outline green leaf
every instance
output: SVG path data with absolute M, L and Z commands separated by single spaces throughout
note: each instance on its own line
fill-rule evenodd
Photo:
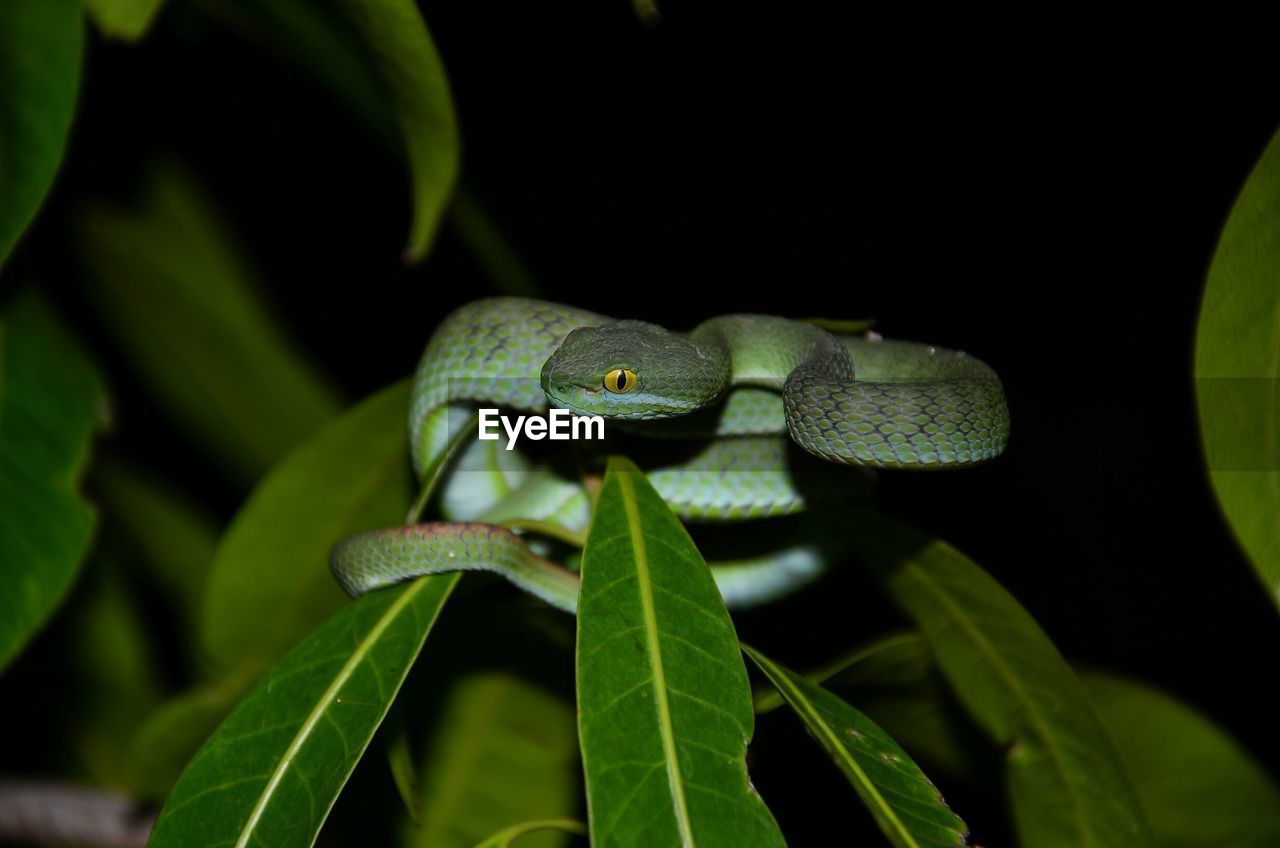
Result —
M 506 673 L 482 673 L 463 679 L 452 691 L 426 750 L 419 816 L 422 826 L 408 842 L 419 848 L 469 848 L 499 829 L 540 817 L 567 817 L 576 810 L 578 777 L 574 709 L 562 700 Z M 521 841 L 530 848 L 553 848 L 564 844 L 564 838 L 556 833 Z
M 384 736 L 389 737 L 387 741 L 387 758 L 393 781 L 412 823 L 416 828 L 421 826 L 417 801 L 420 783 L 407 725 L 404 720 L 403 711 L 397 707 L 392 718 L 393 726 L 383 729 Z
M 428 251 L 453 190 L 459 167 L 459 138 L 453 106 L 443 66 L 414 0 L 340 0 L 340 4 L 364 39 L 378 66 L 396 111 L 410 168 L 414 209 L 405 255 L 408 262 L 419 262 Z
M 137 42 L 147 33 L 164 3 L 164 0 L 85 0 L 86 10 L 96 26 L 104 36 L 129 42 Z
M 871 720 L 836 696 L 744 645 L 743 650 L 768 678 L 849 780 L 889 841 L 899 848 L 919 848 L 923 846 L 967 844 L 967 825 L 946 806 L 944 799 L 932 783 L 899 745 Z
M 1132 848 L 1150 843 L 1150 835 L 1134 790 L 1116 752 L 1075 675 L 1031 616 L 987 573 L 949 545 L 880 515 L 857 509 L 849 516 L 849 538 L 859 555 L 877 571 L 889 593 L 919 627 L 957 697 L 988 735 L 1007 750 L 1007 782 L 1020 842 L 1030 848 L 1073 846 Z
M 457 575 L 420 579 L 404 586 L 369 594 L 348 606 L 314 632 L 259 684 L 226 720 L 195 757 L 168 798 L 148 843 L 151 847 L 224 845 L 310 848 L 332 806 L 390 706 L 443 605 L 457 581 Z
M 227 668 L 251 656 L 266 665 L 278 658 L 309 631 L 348 601 L 328 570 L 328 552 L 339 539 L 352 533 L 401 522 L 408 508 L 412 483 L 408 456 L 407 413 L 410 384 L 406 379 L 378 392 L 338 418 L 283 459 L 255 489 L 222 538 L 215 555 L 206 591 L 201 630 L 202 645 L 213 659 Z
M 1192 708 L 1161 691 L 1115 675 L 1086 670 L 1080 678 L 1133 779 L 1160 848 L 1202 848 L 1206 846 L 1230 846 L 1234 848 L 1270 848 L 1280 844 L 1280 790 L 1272 779 L 1230 736 Z
M 922 637 L 914 631 L 905 631 L 878 638 L 804 675 L 807 681 L 819 685 L 863 673 L 868 666 L 881 670 L 898 666 L 908 666 L 905 678 L 913 683 L 922 673 L 919 668 L 928 669 L 930 662 L 927 646 Z M 754 696 L 755 710 L 759 715 L 773 711 L 785 703 L 784 697 L 776 687 L 770 686 Z
M 106 397 L 92 365 L 41 304 L 26 296 L 13 303 L 0 320 L 0 559 L 5 571 L 0 586 L 0 667 L 1 671 L 55 610 L 74 581 L 88 549 L 95 522 L 95 513 L 78 492 L 78 481 L 86 464 L 92 435 L 106 423 Z
M 1280 137 L 1275 136 L 1248 179 L 1226 223 L 1208 273 L 1196 336 L 1195 375 L 1202 438 L 1209 475 L 1220 505 L 1236 537 L 1276 604 L 1280 605 L 1280 327 Z
M 246 663 L 215 680 L 199 684 L 170 698 L 149 715 L 129 740 L 130 758 L 133 764 L 134 793 L 143 799 L 161 799 L 170 791 L 193 756 L 250 687 L 261 670 L 257 665 Z
M 4 264 L 24 230 L 28 227 L 49 189 L 61 160 L 75 111 L 84 37 L 80 0 L 6 0 L 0 4 L 0 208 L 0 267 Z
M 213 517 L 157 477 L 131 463 L 108 455 L 97 460 L 92 476 L 93 489 L 100 499 L 108 524 L 128 543 L 130 552 L 165 596 L 178 601 L 184 624 L 194 628 L 201 597 L 218 538 L 218 525 Z
M 619 845 L 783 846 L 783 838 L 766 806 L 749 783 L 744 757 L 754 724 L 747 674 L 734 629 L 709 569 L 682 525 L 637 468 L 626 459 L 610 459 L 583 554 L 578 613 L 577 662 L 580 737 L 589 803 L 591 842 L 597 848 Z
M 87 591 L 79 592 L 69 618 L 77 688 L 87 696 L 74 700 L 76 715 L 70 732 L 85 771 L 96 785 L 132 790 L 137 784 L 136 766 L 128 742 L 142 720 L 160 701 L 163 689 L 155 633 L 147 627 L 147 612 L 122 575 L 122 570 L 113 557 L 96 552 L 85 579 Z
M 926 642 L 919 633 L 909 631 L 883 636 L 805 675 L 805 680 L 822 686 L 854 704 L 914 756 L 929 763 L 930 770 L 973 782 L 983 782 L 982 767 L 988 765 L 990 746 L 945 691 L 945 684 L 936 670 Z M 757 714 L 765 714 L 784 703 L 776 689 L 770 688 L 757 694 L 755 701 Z
M 531 821 L 506 828 L 477 844 L 474 848 L 508 848 L 519 838 L 534 832 L 556 830 L 568 834 L 586 834 L 586 829 L 579 821 L 568 819 L 552 819 Z M 534 845 L 535 841 L 528 839 L 520 839 L 521 848 Z
M 80 218 L 82 251 L 92 282 L 89 292 L 109 330 L 160 406 L 240 482 L 252 482 L 293 446 L 314 432 L 338 411 L 331 389 L 316 376 L 260 301 L 254 276 L 225 227 L 196 186 L 180 169 L 164 166 L 155 172 L 146 198 L 136 213 L 98 204 L 86 208 Z
M 235 30 L 237 37 L 259 43 L 264 49 L 291 62 L 362 121 L 375 137 L 393 151 L 406 153 L 391 107 L 383 93 L 385 84 L 367 60 L 365 47 L 353 37 L 345 18 L 334 15 L 328 5 L 302 0 L 279 0 L 267 4 L 255 0 L 208 0 L 200 5 L 207 12 Z M 455 232 L 477 264 L 484 270 L 500 294 L 536 297 L 540 289 L 518 253 L 476 196 L 460 183 L 446 211 Z M 440 107 L 447 113 L 451 108 L 447 102 Z
M 827 688 L 854 703 L 914 756 L 928 763 L 931 771 L 976 783 L 990 782 L 992 770 L 1000 765 L 988 741 L 950 696 L 934 664 L 926 642 L 918 633 L 910 632 L 886 637 L 809 676 L 810 681 L 825 684 Z
M 395 118 L 383 93 L 384 84 L 370 62 L 357 33 L 353 33 L 346 17 L 329 3 L 318 3 L 313 0 L 275 0 L 265 3 L 260 0 L 197 0 L 200 10 L 232 30 L 237 41 L 254 43 L 270 54 L 294 65 L 356 116 L 388 147 L 396 147 L 399 141 Z

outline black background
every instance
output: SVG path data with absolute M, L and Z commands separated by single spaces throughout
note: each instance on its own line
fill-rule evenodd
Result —
M 1068 657 L 1152 680 L 1213 715 L 1274 771 L 1280 771 L 1276 699 L 1263 691 L 1280 621 L 1220 518 L 1203 472 L 1194 415 L 1191 356 L 1199 294 L 1219 229 L 1242 182 L 1280 119 L 1280 107 L 1228 108 L 1194 64 L 1120 55 L 1075 34 L 1035 28 L 1017 41 L 957 32 L 924 39 L 913 24 L 741 5 L 673 7 L 655 30 L 640 26 L 624 0 L 555 4 L 430 3 L 425 11 L 449 72 L 463 130 L 465 181 L 506 233 L 549 298 L 684 329 L 715 313 L 754 311 L 797 316 L 874 317 L 883 333 L 963 348 L 989 362 L 1005 380 L 1014 423 L 1007 455 L 973 472 L 883 475 L 881 505 L 968 552 L 1018 597 Z M 177 155 L 203 178 L 261 270 L 277 313 L 352 401 L 411 370 L 433 326 L 450 308 L 495 289 L 448 227 L 425 265 L 406 269 L 399 260 L 410 209 L 401 160 L 296 68 L 182 6 L 167 12 L 154 37 L 138 49 L 93 42 L 80 116 L 59 188 L 17 266 L 53 277 L 59 301 L 91 339 L 97 331 L 64 278 L 76 273 L 55 224 L 89 193 L 127 199 L 156 153 Z M 796 845 L 816 844 L 824 828 L 848 828 L 847 787 L 780 717 L 762 720 L 752 774 Z M 864 584 L 841 581 L 742 622 L 748 637 L 797 667 L 823 661 L 899 620 L 840 597 Z M 179 468 L 224 516 L 239 500 L 180 435 L 150 415 L 147 401 L 118 373 L 121 444 Z M 1007 841 L 999 811 L 979 792 L 962 811 L 987 845 Z M 793 792 L 800 770 L 812 770 L 812 792 Z

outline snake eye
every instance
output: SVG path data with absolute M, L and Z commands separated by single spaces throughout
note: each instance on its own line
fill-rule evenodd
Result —
M 613 369 L 604 376 L 604 386 L 609 392 L 619 394 L 629 393 L 635 389 L 638 383 L 637 375 L 629 369 Z

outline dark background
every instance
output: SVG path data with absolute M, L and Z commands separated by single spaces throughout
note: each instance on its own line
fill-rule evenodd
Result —
M 425 10 L 451 79 L 464 139 L 464 181 L 505 232 L 547 297 L 684 329 L 715 313 L 754 311 L 796 316 L 875 317 L 880 332 L 963 348 L 989 362 L 1005 380 L 1014 422 L 1008 454 L 977 471 L 882 476 L 881 505 L 968 552 L 1019 598 L 1068 657 L 1149 679 L 1188 700 L 1226 726 L 1275 773 L 1280 771 L 1280 729 L 1262 670 L 1280 636 L 1280 619 L 1221 521 L 1202 468 L 1193 403 L 1191 356 L 1199 295 L 1218 232 L 1239 187 L 1280 120 L 1280 107 L 1227 108 L 1193 63 L 1123 60 L 1090 41 L 1059 48 L 1042 32 L 1015 49 L 996 39 L 922 38 L 908 24 L 729 6 L 670 7 L 662 26 L 643 28 L 623 0 L 556 4 L 429 3 Z M 178 155 L 204 179 L 271 287 L 267 296 L 298 338 L 353 400 L 411 371 L 432 328 L 449 309 L 495 288 L 448 226 L 426 264 L 408 269 L 398 261 L 409 219 L 407 182 L 399 158 L 349 111 L 288 62 L 199 10 L 177 6 L 141 48 L 93 43 L 72 149 L 46 217 L 56 220 L 87 193 L 127 199 L 156 153 Z M 825 828 L 848 828 L 847 790 L 834 768 L 806 794 L 793 791 L 799 769 L 822 773 L 822 755 L 780 716 L 762 720 L 752 773 L 795 845 L 816 844 Z M 742 625 L 748 637 L 797 667 L 824 661 L 899 620 L 843 601 L 863 583 L 840 579 Z M 183 438 L 152 415 L 125 375 L 117 375 L 124 447 L 167 458 L 225 516 L 239 501 Z M 993 797 L 962 787 L 948 793 L 987 845 L 1008 841 Z M 56 229 L 46 225 L 24 246 L 19 263 L 75 274 Z M 58 300 L 92 339 L 94 323 L 68 286 Z

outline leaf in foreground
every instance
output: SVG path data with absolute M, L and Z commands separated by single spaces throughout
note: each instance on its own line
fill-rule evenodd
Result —
M 419 818 L 422 824 L 408 843 L 421 848 L 469 848 L 497 830 L 538 818 L 569 817 L 577 809 L 578 767 L 573 706 L 509 674 L 485 673 L 465 678 L 452 691 L 426 751 L 428 759 L 423 768 Z M 563 834 L 547 833 L 521 840 L 521 848 L 551 848 L 565 844 Z
M 682 525 L 633 463 L 614 457 L 609 463 L 582 558 L 582 580 L 578 606 L 577 679 L 580 740 L 587 786 L 591 843 L 598 848 L 625 845 L 769 846 L 785 844 L 775 821 L 749 782 L 744 758 L 754 723 L 747 674 L 734 629 L 708 567 Z
M 389 708 L 439 612 L 458 579 L 456 574 L 420 579 L 404 586 L 366 595 L 327 621 L 276 667 L 236 709 L 197 754 L 170 795 L 153 831 L 148 846 L 269 845 L 275 848 L 309 848 L 339 794 Z
M 1166 693 L 1116 675 L 1087 670 L 1081 679 L 1132 778 L 1155 833 L 1155 844 L 1164 848 L 1193 848 L 1197 846 L 1230 846 L 1234 848 L 1271 848 L 1280 844 L 1280 788 L 1234 739 L 1201 714 Z
M 150 713 L 128 741 L 135 779 L 132 791 L 142 799 L 164 799 L 194 755 L 253 684 L 262 668 L 246 663 L 213 680 L 200 683 L 169 698 Z
M 988 735 L 1007 750 L 1007 782 L 1020 842 L 1027 846 L 1088 846 L 1092 848 L 1133 848 L 1150 843 L 1150 835 L 1132 783 L 1077 678 L 1036 622 L 1010 594 L 977 565 L 950 546 L 885 517 L 861 509 L 850 516 L 850 540 L 859 554 L 879 575 L 886 589 L 919 627 L 956 696 Z
M 99 203 L 88 206 L 80 217 L 81 252 L 88 271 L 88 292 L 103 321 L 159 406 L 236 481 L 251 483 L 296 444 L 313 433 L 339 410 L 332 389 L 314 372 L 263 303 L 253 269 L 240 250 L 230 230 L 193 178 L 172 165 L 155 170 L 143 201 L 135 211 Z
M 328 570 L 328 553 L 336 541 L 351 533 L 401 522 L 409 505 L 411 487 L 406 426 L 409 386 L 407 379 L 384 389 L 349 410 L 287 456 L 261 482 L 233 520 L 219 544 L 210 573 L 201 622 L 201 643 L 210 656 L 227 668 L 251 656 L 269 664 L 280 657 L 305 634 L 348 601 Z
M 967 844 L 967 826 L 946 804 L 938 790 L 900 746 L 869 718 L 833 694 L 770 660 L 751 648 L 744 646 L 744 650 L 774 685 L 785 700 L 849 780 L 889 841 L 899 848 L 913 848 Z
M 83 19 L 79 0 L 5 0 L 0 5 L 0 268 L 34 217 L 56 174 L 74 115 L 80 74 L 83 43 Z
M 1268 591 L 1273 602 L 1280 606 L 1280 336 L 1276 331 L 1275 317 L 1280 311 L 1280 134 L 1274 137 L 1248 179 L 1226 223 L 1208 273 L 1196 337 L 1195 376 L 1202 438 L 1209 475 L 1220 505 L 1234 533 Z
M 56 608 L 72 585 L 88 548 L 95 522 L 94 512 L 78 491 L 78 481 L 86 463 L 92 434 L 105 423 L 106 395 L 90 362 L 39 303 L 25 296 L 14 303 L 0 319 L 0 558 L 4 571 L 0 591 L 0 669 L 4 668 Z
M 947 691 L 923 637 L 912 630 L 880 637 L 805 675 L 806 679 L 853 703 L 917 759 L 928 764 L 930 772 L 973 783 L 998 781 L 1003 764 L 993 761 L 996 751 Z M 781 696 L 772 688 L 756 695 L 756 713 L 762 714 L 782 704 Z M 992 765 L 1000 769 L 992 775 Z
M 341 0 L 341 5 L 375 57 L 396 112 L 410 165 L 414 211 L 405 256 L 411 262 L 421 261 L 429 249 L 451 195 L 459 168 L 459 137 L 445 70 L 414 0 Z

